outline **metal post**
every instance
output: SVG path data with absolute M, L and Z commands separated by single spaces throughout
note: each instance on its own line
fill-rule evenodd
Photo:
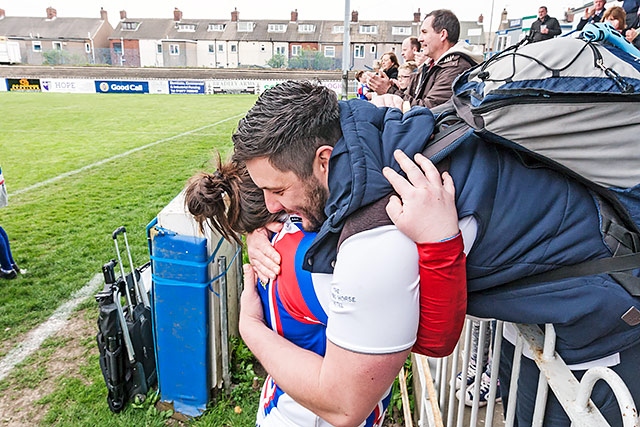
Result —
M 345 0 L 345 6 L 344 27 L 343 36 L 342 69 L 342 92 L 341 99 L 346 100 L 348 97 L 348 91 L 349 81 L 348 74 L 350 62 L 350 23 L 350 0 Z
M 218 279 L 220 284 L 220 314 L 221 336 L 222 368 L 222 373 L 225 392 L 226 392 L 227 396 L 230 392 L 231 381 L 229 365 L 229 341 L 228 322 L 227 277 L 226 272 Z M 227 268 L 226 257 L 221 255 L 218 259 L 218 274 L 226 271 Z
M 491 7 L 491 11 L 489 25 L 489 38 L 488 43 L 489 47 L 489 51 L 493 51 L 492 36 L 493 35 L 492 30 L 492 26 L 494 11 L 494 4 L 495 0 L 492 0 Z

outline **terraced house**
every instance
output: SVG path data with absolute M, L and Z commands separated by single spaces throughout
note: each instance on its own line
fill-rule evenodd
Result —
M 187 19 L 178 8 L 174 9 L 172 18 L 129 18 L 124 10 L 120 12 L 120 20 L 113 30 L 106 18 L 106 11 L 101 10 L 101 19 L 79 18 L 57 18 L 54 8 L 48 8 L 46 18 L 30 18 L 6 17 L 0 20 L 0 35 L 12 40 L 40 41 L 40 55 L 22 55 L 20 62 L 27 64 L 51 63 L 44 54 L 47 50 L 71 51 L 85 54 L 62 59 L 59 63 L 71 63 L 75 65 L 99 63 L 131 67 L 197 67 L 220 68 L 283 67 L 321 69 L 340 69 L 342 65 L 345 20 L 301 20 L 297 10 L 291 12 L 289 19 L 240 19 L 240 11 L 232 10 L 229 19 Z M 418 36 L 422 17 L 419 9 L 409 21 L 360 21 L 358 11 L 352 11 L 347 28 L 350 40 L 349 63 L 352 69 L 365 69 L 386 52 L 395 50 L 399 57 L 402 40 L 409 36 Z M 485 45 L 485 37 L 482 22 L 462 21 L 461 26 L 461 37 L 473 44 Z M 34 52 L 36 47 L 24 45 L 25 54 L 28 46 Z

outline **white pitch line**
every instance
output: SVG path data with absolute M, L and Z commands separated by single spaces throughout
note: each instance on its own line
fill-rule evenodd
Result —
M 72 294 L 71 299 L 59 306 L 53 314 L 46 321 L 27 333 L 25 340 L 17 345 L 0 360 L 0 382 L 13 370 L 16 365 L 20 363 L 37 350 L 45 340 L 60 330 L 67 324 L 69 316 L 76 308 L 81 303 L 89 297 L 95 294 L 103 280 L 103 275 L 98 273 L 82 288 Z
M 161 139 L 140 147 L 135 148 L 130 150 L 99 161 L 85 166 L 81 168 L 61 174 L 52 178 L 37 183 L 25 188 L 10 192 L 8 196 L 15 196 L 24 193 L 80 173 L 90 169 L 120 158 L 125 157 L 136 152 L 146 149 L 165 142 L 180 138 L 223 123 L 236 118 L 242 117 L 243 113 L 230 117 L 212 124 L 188 131 L 169 137 Z

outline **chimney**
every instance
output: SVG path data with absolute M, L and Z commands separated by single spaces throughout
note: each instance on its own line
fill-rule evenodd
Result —
M 483 14 L 481 13 L 478 18 L 477 23 L 479 24 L 483 24 L 483 20 L 484 20 Z
M 47 17 L 48 20 L 52 20 L 56 18 L 57 16 L 57 10 L 50 6 L 46 9 Z
M 413 22 L 417 23 L 421 22 L 421 15 L 420 8 L 418 8 L 418 11 L 413 13 Z
M 233 22 L 237 22 L 239 17 L 239 11 L 238 13 L 237 8 L 234 8 L 234 11 L 231 12 L 231 21 Z
M 565 21 L 569 23 L 572 23 L 574 19 L 574 13 L 572 8 L 568 8 L 567 12 L 566 10 L 565 13 Z
M 298 20 L 298 12 L 296 8 L 295 10 L 291 12 L 291 22 L 297 22 Z
M 121 10 L 120 13 L 120 20 L 122 21 L 127 19 L 127 15 L 126 10 Z
M 105 10 L 101 7 L 100 12 L 100 14 L 101 20 L 106 21 L 108 21 L 107 11 Z
M 174 21 L 179 22 L 182 20 L 182 12 L 176 7 L 173 12 L 174 16 Z
M 358 22 L 358 11 L 354 10 L 351 14 L 351 22 Z
M 0 19 L 3 19 L 5 16 L 5 11 L 4 9 L 0 9 Z

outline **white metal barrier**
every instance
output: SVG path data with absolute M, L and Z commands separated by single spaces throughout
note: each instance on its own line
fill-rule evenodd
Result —
M 485 347 L 485 334 L 490 333 L 486 326 L 490 321 L 468 317 L 461 339 L 451 355 L 445 358 L 431 358 L 413 354 L 414 396 L 416 400 L 416 411 L 417 425 L 422 427 L 505 426 L 514 426 L 518 378 L 520 371 L 520 362 L 526 344 L 529 348 L 540 373 L 532 426 L 542 426 L 548 392 L 552 392 L 561 404 L 574 426 L 597 427 L 609 425 L 590 399 L 591 391 L 598 380 L 606 381 L 615 395 L 622 415 L 624 427 L 640 427 L 640 419 L 630 392 L 622 380 L 613 370 L 603 367 L 590 368 L 579 382 L 555 350 L 555 332 L 552 325 L 546 325 L 544 333 L 537 325 L 514 325 L 518 331 L 513 362 L 508 409 L 504 417 L 501 403 L 496 403 L 498 383 L 499 356 L 484 361 Z M 472 325 L 474 321 L 480 322 L 477 348 L 475 356 L 477 370 L 474 381 L 471 385 L 473 399 L 470 406 L 466 406 L 463 398 L 456 398 L 456 375 L 461 372 L 460 396 L 464 398 L 467 369 L 471 361 Z M 490 384 L 485 406 L 481 408 L 480 397 L 482 366 L 489 362 L 491 369 Z M 500 354 L 502 339 L 495 339 L 489 353 Z M 504 322 L 495 321 L 495 337 L 502 337 Z

